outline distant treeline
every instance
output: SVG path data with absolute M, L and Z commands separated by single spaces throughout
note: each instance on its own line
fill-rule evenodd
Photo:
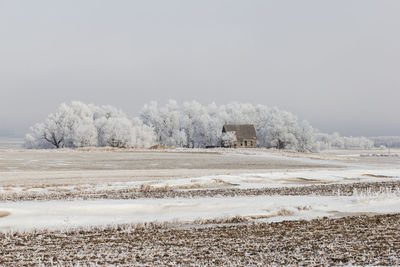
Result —
M 379 147 L 384 146 L 388 148 L 400 148 L 400 136 L 379 136 L 377 137 L 370 137 L 370 139 L 374 142 L 375 146 L 375 147 Z
M 374 143 L 371 139 L 364 137 L 353 137 L 341 136 L 336 132 L 332 134 L 319 133 L 316 135 L 316 139 L 319 144 L 319 150 L 332 149 L 348 149 L 350 150 L 355 149 L 370 149 L 374 148 Z

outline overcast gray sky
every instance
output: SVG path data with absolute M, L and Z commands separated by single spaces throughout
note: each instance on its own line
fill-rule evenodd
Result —
M 164 103 L 169 98 L 181 101 L 196 100 L 204 104 L 215 102 L 219 104 L 235 101 L 263 104 L 288 110 L 309 121 L 315 127 L 325 132 L 338 131 L 345 135 L 400 135 L 400 1 L 375 0 L 293 1 L 278 0 L 274 1 L 220 1 L 216 0 L 188 1 L 151 1 L 102 1 L 98 0 L 60 1 L 0 0 L 0 135 L 8 134 L 23 135 L 31 125 L 42 120 L 62 102 L 80 100 L 88 103 L 116 105 L 132 117 L 137 115 L 144 103 L 154 100 Z

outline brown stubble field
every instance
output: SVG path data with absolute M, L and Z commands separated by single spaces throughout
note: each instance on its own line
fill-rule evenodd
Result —
M 199 222 L 194 225 L 170 224 L 158 224 L 126 225 L 100 228 L 80 229 L 65 231 L 43 231 L 24 233 L 14 233 L 0 234 L 0 264 L 10 266 L 46 266 L 53 265 L 57 266 L 96 265 L 137 266 L 214 265 L 257 265 L 261 266 L 272 265 L 296 266 L 347 265 L 388 265 L 392 266 L 400 264 L 400 214 L 394 215 L 358 216 L 334 219 L 322 218 L 309 221 L 288 221 L 277 223 L 251 223 L 240 220 L 232 220 L 228 222 Z

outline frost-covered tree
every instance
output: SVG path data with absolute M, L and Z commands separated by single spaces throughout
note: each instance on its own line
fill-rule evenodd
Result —
M 92 123 L 84 122 L 80 122 L 75 129 L 72 138 L 72 146 L 70 147 L 88 147 L 97 146 L 98 143 L 97 130 L 94 124 Z
M 318 144 L 316 144 L 315 137 L 315 131 L 307 121 L 303 121 L 299 126 L 299 128 L 296 135 L 297 141 L 297 150 L 301 152 L 305 152 L 318 151 L 319 149 Z
M 175 145 L 174 138 L 174 134 L 179 127 L 179 119 L 178 115 L 175 110 L 175 102 L 170 101 L 170 103 L 165 107 L 159 107 L 157 102 L 151 102 L 143 107 L 140 117 L 144 124 L 152 127 L 155 131 L 157 138 L 157 142 L 161 144 L 168 145 Z
M 237 142 L 237 138 L 235 132 L 226 132 L 224 133 L 223 133 L 221 138 L 222 146 L 225 147 L 234 147 Z
M 102 126 L 101 143 L 105 146 L 115 147 L 120 148 L 127 148 L 131 147 L 132 137 L 132 125 L 131 121 L 126 118 L 117 118 L 113 117 L 106 120 Z
M 140 148 L 147 148 L 152 146 L 156 144 L 156 136 L 154 131 L 152 127 L 143 124 L 143 122 L 138 118 L 134 118 L 132 121 L 132 132 L 131 147 Z
M 25 141 L 25 147 L 42 149 L 71 147 L 108 146 L 125 148 L 132 147 L 144 147 L 153 145 L 155 141 L 155 135 L 152 128 L 135 119 L 134 121 L 129 120 L 123 112 L 111 106 L 105 106 L 87 105 L 81 102 L 74 101 L 69 104 L 62 103 L 57 112 L 49 115 L 45 122 L 34 125 L 26 136 Z
M 45 123 L 38 123 L 36 124 L 30 128 L 30 133 L 25 136 L 25 140 L 24 147 L 28 148 L 29 149 L 45 149 L 54 148 L 58 146 L 56 145 L 60 146 L 58 141 L 53 142 L 49 141 L 45 137 Z
M 336 132 L 330 135 L 330 134 L 319 133 L 315 135 L 316 139 L 316 143 L 319 145 L 320 149 L 328 149 L 332 148 L 337 149 L 372 149 L 374 146 L 374 141 L 369 139 L 365 137 L 344 137 Z
M 65 104 L 66 103 L 61 104 L 57 112 L 49 115 L 45 122 L 34 125 L 31 129 L 31 133 L 26 136 L 26 146 L 29 148 L 54 148 L 73 147 L 82 142 L 88 143 L 90 145 L 95 145 L 95 141 L 90 135 L 92 120 L 92 113 L 88 106 L 80 102 L 73 102 L 69 105 Z M 85 137 L 85 140 L 82 139 L 82 134 L 86 134 L 89 133 L 89 136 Z
M 109 105 L 105 106 L 87 105 L 80 102 L 73 102 L 69 104 L 61 104 L 57 112 L 50 114 L 44 122 L 34 125 L 26 136 L 25 146 L 29 148 L 61 148 L 65 147 L 108 146 L 124 148 L 141 147 L 148 147 L 154 144 L 192 148 L 221 145 L 226 140 L 227 136 L 222 136 L 222 128 L 224 124 L 254 124 L 257 134 L 259 147 L 283 149 L 291 149 L 304 152 L 327 148 L 360 149 L 372 148 L 374 144 L 371 140 L 363 137 L 341 137 L 337 132 L 331 135 L 318 133 L 306 122 L 298 123 L 297 117 L 292 113 L 275 108 L 270 108 L 266 106 L 235 102 L 219 106 L 214 103 L 207 105 L 203 105 L 195 101 L 180 104 L 171 99 L 166 105 L 160 106 L 155 102 L 151 102 L 143 107 L 139 117 L 131 120 L 120 110 Z
M 296 134 L 298 133 L 298 129 L 297 118 L 292 114 L 288 112 L 279 110 L 276 108 L 272 108 L 264 120 L 261 120 L 261 124 L 257 127 L 260 133 L 260 140 L 264 146 L 269 148 L 286 149 L 296 149 L 297 142 L 298 142 Z
M 154 128 L 159 143 L 169 146 L 203 147 L 220 145 L 222 140 L 222 128 L 224 124 L 254 124 L 256 129 L 260 147 L 274 147 L 280 149 L 295 149 L 307 151 L 311 150 L 315 147 L 310 144 L 314 140 L 312 136 L 314 132 L 309 124 L 305 126 L 298 125 L 296 116 L 288 112 L 273 108 L 272 109 L 262 105 L 256 105 L 236 102 L 219 106 L 213 103 L 209 105 L 202 105 L 196 101 L 182 103 L 182 105 L 178 105 L 176 101 L 170 101 L 164 106 L 160 106 L 155 102 L 151 102 L 143 107 L 140 117 L 145 124 Z M 185 143 L 182 138 L 187 138 Z

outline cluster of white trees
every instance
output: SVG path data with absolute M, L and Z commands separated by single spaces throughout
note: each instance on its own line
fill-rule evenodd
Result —
M 347 137 L 341 136 L 336 132 L 332 134 L 328 134 L 318 133 L 316 137 L 317 145 L 318 149 L 321 150 L 334 148 L 337 149 L 370 149 L 374 148 L 374 141 L 369 139 L 365 137 Z
M 306 121 L 299 123 L 296 117 L 292 113 L 274 108 L 270 108 L 263 105 L 256 105 L 240 103 L 232 103 L 225 105 L 218 106 L 214 103 L 209 105 L 202 105 L 197 102 L 186 102 L 180 105 L 174 100 L 170 100 L 165 106 L 159 106 L 155 101 L 145 105 L 141 112 L 140 117 L 144 124 L 152 127 L 155 131 L 157 138 L 157 142 L 163 145 L 193 148 L 211 146 L 218 146 L 225 142 L 231 141 L 232 138 L 222 136 L 222 128 L 224 124 L 254 124 L 257 132 L 258 146 L 262 147 L 284 149 L 294 149 L 300 151 L 312 151 L 316 149 L 315 135 L 315 131 Z
M 57 112 L 49 115 L 46 120 L 31 127 L 30 133 L 26 135 L 25 148 L 36 148 L 93 147 L 97 146 L 101 147 L 136 148 L 149 147 L 155 144 L 178 147 L 199 148 L 224 145 L 228 146 L 236 141 L 233 133 L 222 134 L 222 128 L 224 124 L 252 124 L 256 127 L 258 147 L 285 149 L 291 149 L 303 152 L 310 151 L 315 151 L 332 148 L 351 149 L 368 149 L 373 148 L 374 142 L 364 137 L 341 137 L 337 132 L 331 135 L 316 132 L 307 121 L 298 122 L 297 117 L 289 112 L 261 105 L 255 105 L 236 102 L 219 106 L 215 104 L 203 105 L 197 102 L 186 102 L 181 105 L 171 99 L 166 105 L 160 106 L 155 101 L 145 105 L 141 111 L 140 117 L 131 120 L 120 110 L 109 105 L 105 106 L 88 105 L 81 102 L 73 102 L 69 104 L 61 104 Z
M 143 124 L 140 119 L 129 120 L 122 111 L 111 106 L 104 106 L 88 105 L 81 102 L 73 102 L 70 104 L 61 104 L 57 112 L 49 115 L 45 121 L 37 124 L 32 127 L 30 133 L 25 136 L 25 148 L 35 148 L 44 149 L 48 148 L 81 147 L 85 147 L 106 146 L 124 148 L 139 147 L 148 147 L 154 144 L 156 139 L 152 128 Z

